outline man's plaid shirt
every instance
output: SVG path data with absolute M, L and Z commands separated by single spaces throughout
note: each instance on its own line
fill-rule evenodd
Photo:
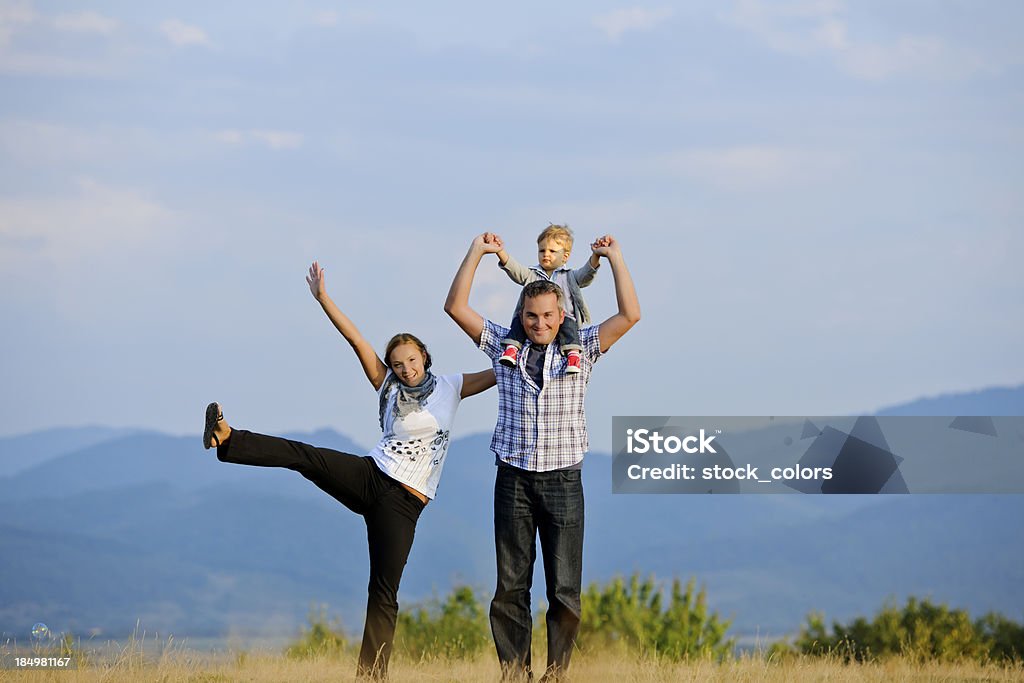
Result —
M 543 388 L 539 388 L 526 371 L 526 357 L 531 344 L 528 340 L 520 351 L 518 367 L 509 368 L 497 362 L 503 347 L 500 340 L 509 337 L 509 329 L 487 320 L 481 334 L 479 348 L 491 359 L 496 377 L 499 397 L 497 421 L 490 448 L 502 462 L 522 469 L 540 472 L 562 469 L 580 463 L 589 446 L 584 407 L 584 400 L 593 365 L 601 356 L 598 325 L 580 329 L 581 351 L 581 372 L 575 375 L 565 375 L 566 362 L 555 341 L 547 346 L 543 368 Z

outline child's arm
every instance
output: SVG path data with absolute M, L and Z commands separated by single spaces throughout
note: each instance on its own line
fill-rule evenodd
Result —
M 313 262 L 306 280 L 314 297 L 321 305 L 325 313 L 339 332 L 344 336 L 355 352 L 367 378 L 376 390 L 380 389 L 385 379 L 387 372 L 387 367 L 376 354 L 372 346 L 362 335 L 355 325 L 335 304 L 326 292 L 324 269 L 319 266 L 318 262 Z
M 529 268 L 523 265 L 512 257 L 504 248 L 502 243 L 500 237 L 495 236 L 502 248 L 497 253 L 500 268 L 505 271 L 509 278 L 521 286 L 536 280 L 540 277 Z
M 597 273 L 600 263 L 600 258 L 597 253 L 593 253 L 595 243 L 591 245 L 592 252 L 589 258 L 585 264 L 573 272 L 575 278 L 580 288 L 585 287 L 590 285 Z
M 503 242 L 499 236 L 495 234 L 493 238 L 497 241 L 495 242 L 500 246 L 500 250 L 496 254 L 498 258 L 499 264 L 500 267 L 504 267 L 510 258 L 510 256 L 506 250 L 504 249 Z

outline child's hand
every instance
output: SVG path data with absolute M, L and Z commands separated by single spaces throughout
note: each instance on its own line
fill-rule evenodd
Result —
M 608 257 L 613 253 L 617 253 L 620 251 L 618 242 L 610 235 L 605 235 L 596 239 L 591 245 L 592 252 L 597 256 L 603 256 Z
M 494 233 L 486 232 L 476 237 L 473 241 L 473 246 L 481 249 L 483 253 L 497 253 L 503 250 L 503 243 L 500 237 Z
M 499 251 L 504 249 L 503 241 L 501 237 L 495 233 L 484 233 L 485 241 L 488 241 L 492 244 L 497 246 Z
M 318 262 L 314 261 L 309 269 L 309 273 L 306 278 L 307 283 L 314 298 L 318 301 L 326 294 L 325 277 L 325 270 L 319 266 Z
M 497 245 L 498 249 L 495 253 L 501 266 L 505 265 L 509 259 L 509 256 L 505 250 L 502 238 L 498 235 L 494 233 L 485 233 L 485 236 L 489 236 L 492 244 Z

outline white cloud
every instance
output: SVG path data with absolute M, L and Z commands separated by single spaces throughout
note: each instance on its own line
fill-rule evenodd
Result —
M 762 145 L 748 145 L 716 148 L 685 150 L 670 155 L 665 162 L 670 170 L 728 189 L 745 190 L 777 187 L 787 185 L 800 185 L 833 172 L 843 164 L 835 155 L 793 147 Z
M 987 67 L 984 61 L 977 55 L 950 45 L 939 37 L 903 34 L 890 43 L 881 43 L 862 38 L 855 39 L 849 23 L 843 16 L 844 5 L 834 0 L 806 0 L 794 2 L 766 2 L 762 0 L 740 0 L 725 20 L 756 36 L 771 49 L 782 53 L 812 58 L 823 56 L 832 60 L 838 68 L 852 77 L 863 80 L 881 80 L 902 75 L 922 76 L 935 79 L 963 78 Z
M 651 10 L 638 7 L 622 9 L 598 16 L 593 19 L 593 24 L 605 33 L 611 41 L 618 42 L 623 34 L 630 31 L 641 31 L 650 30 L 667 19 L 672 15 L 672 9 L 663 7 Z
M 32 23 L 38 18 L 33 8 L 31 2 L 15 0 L 0 0 L 0 47 L 8 45 L 14 32 L 19 28 Z
M 247 135 L 241 131 L 235 130 L 222 130 L 214 134 L 214 138 L 221 143 L 232 145 L 240 145 L 244 143 Z
M 9 162 L 17 162 L 21 164 L 57 164 L 71 160 L 75 161 L 98 157 L 105 147 L 97 143 L 95 137 L 85 135 L 78 131 L 68 127 L 48 122 L 20 120 L 2 120 L 0 124 L 0 151 Z
M 47 54 L 17 53 L 5 53 L 0 49 L 0 73 L 6 73 L 24 75 L 108 78 L 116 74 L 119 65 L 94 60 L 78 59 Z
M 874 44 L 861 45 L 843 52 L 839 57 L 844 70 L 856 77 L 867 80 L 882 80 L 898 74 L 923 71 L 951 60 L 950 49 L 939 39 L 929 37 L 903 36 L 893 45 L 886 46 Z M 943 68 L 944 72 L 949 73 L 949 69 Z
M 814 43 L 833 50 L 845 50 L 850 46 L 847 37 L 847 27 L 845 23 L 837 19 L 831 18 L 827 18 L 822 21 L 812 33 Z
M 81 33 L 94 33 L 108 35 L 112 33 L 118 28 L 119 22 L 112 18 L 90 11 L 69 14 L 59 14 L 54 17 L 53 24 L 56 29 L 62 31 Z
M 290 131 L 259 129 L 242 130 L 232 129 L 225 129 L 214 134 L 214 138 L 224 144 L 240 146 L 256 142 L 274 150 L 293 149 L 300 147 L 303 143 L 305 137 L 300 133 Z
M 0 198 L 0 262 L 19 261 L 28 251 L 59 263 L 80 263 L 84 257 L 149 243 L 168 225 L 172 215 L 169 210 L 136 190 L 105 185 L 91 178 L 81 178 L 76 181 L 76 191 L 70 196 L 38 198 Z
M 200 129 L 177 129 L 108 123 L 87 122 L 68 124 L 59 120 L 59 113 L 48 111 L 45 119 L 0 119 L 0 156 L 11 168 L 30 173 L 44 172 L 51 183 L 58 183 L 63 178 L 92 173 L 91 169 L 116 170 L 142 162 L 159 166 L 166 163 L 190 163 L 211 153 L 209 131 Z
M 327 10 L 316 13 L 313 17 L 313 21 L 316 25 L 324 27 L 332 27 L 338 24 L 340 16 L 338 12 L 331 10 Z
M 730 14 L 726 17 L 727 21 L 753 34 L 774 50 L 788 54 L 809 55 L 822 48 L 843 49 L 847 47 L 847 25 L 837 16 L 842 10 L 841 3 L 829 0 L 820 0 L 789 2 L 765 2 L 761 0 L 739 0 Z
M 291 149 L 299 147 L 303 141 L 303 136 L 298 133 L 288 131 L 268 130 L 252 130 L 249 135 L 262 142 L 272 149 Z
M 199 45 L 208 47 L 212 47 L 212 43 L 205 31 L 199 27 L 187 24 L 181 21 L 174 19 L 162 21 L 160 25 L 160 30 L 171 43 L 179 47 L 191 45 Z
M 0 0 L 0 73 L 71 77 L 108 77 L 117 70 L 116 65 L 92 58 L 79 55 L 73 57 L 61 55 L 63 42 L 60 37 L 53 35 L 52 31 L 65 32 L 84 32 L 108 34 L 116 29 L 117 22 L 94 12 L 43 16 L 36 13 L 30 2 Z M 17 47 L 13 44 L 15 35 L 27 29 L 33 31 L 40 29 L 45 30 L 47 40 L 37 42 L 34 48 L 26 50 L 24 46 Z
M 340 25 L 357 26 L 363 26 L 374 23 L 378 20 L 377 14 L 368 10 L 352 9 L 344 12 L 340 12 L 333 10 L 324 10 L 316 12 L 312 15 L 312 22 L 319 27 L 328 28 L 332 28 Z

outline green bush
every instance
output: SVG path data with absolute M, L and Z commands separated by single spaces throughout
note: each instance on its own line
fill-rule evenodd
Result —
M 693 579 L 684 588 L 679 580 L 673 581 L 666 606 L 662 607 L 664 590 L 651 578 L 641 581 L 637 573 L 627 583 L 618 577 L 606 586 L 591 583 L 582 596 L 583 617 L 577 643 L 582 648 L 618 647 L 623 651 L 643 653 L 676 660 L 688 657 L 712 657 L 721 659 L 731 654 L 734 642 L 724 637 L 729 624 L 707 610 L 705 590 L 696 591 Z M 400 610 L 397 621 L 395 652 L 418 661 L 440 659 L 451 660 L 472 658 L 492 645 L 486 599 L 477 597 L 472 588 L 460 585 L 443 600 L 437 598 Z M 290 656 L 307 656 L 345 650 L 346 642 L 339 630 L 328 625 L 322 613 L 310 616 L 310 628 L 305 630 L 302 639 L 287 650 Z M 535 636 L 543 643 L 544 617 L 539 615 Z
M 300 638 L 286 648 L 285 655 L 290 658 L 297 659 L 304 659 L 324 657 L 337 658 L 347 653 L 349 646 L 340 621 L 336 619 L 328 624 L 325 606 L 320 606 L 316 612 L 311 610 L 308 616 L 309 626 L 303 628 Z
M 979 619 L 974 623 L 982 638 L 989 646 L 989 657 L 994 660 L 1007 661 L 1024 661 L 1024 624 L 1018 624 L 1000 614 L 990 612 Z
M 679 579 L 673 579 L 667 605 L 663 607 L 664 590 L 652 577 L 642 580 L 637 572 L 627 582 L 619 576 L 603 587 L 593 582 L 582 594 L 582 621 L 577 643 L 581 649 L 616 649 L 654 655 L 674 660 L 696 657 L 726 658 L 732 654 L 734 641 L 725 637 L 731 621 L 720 619 L 716 612 L 708 612 L 705 589 L 695 590 L 695 580 L 690 578 L 684 589 Z
M 443 602 L 436 599 L 399 612 L 396 633 L 396 649 L 408 656 L 417 660 L 445 659 L 449 660 L 471 658 L 491 644 L 491 638 L 487 613 L 471 587 L 461 586 L 454 589 Z
M 800 653 L 814 656 L 837 655 L 848 661 L 863 661 L 899 656 L 918 661 L 955 662 L 965 660 L 987 661 L 1020 659 L 1024 653 L 1024 628 L 1000 615 L 991 613 L 973 622 L 966 611 L 910 597 L 902 609 L 893 604 L 886 604 L 870 622 L 862 616 L 845 625 L 835 621 L 829 634 L 822 615 L 810 614 L 794 644 Z

